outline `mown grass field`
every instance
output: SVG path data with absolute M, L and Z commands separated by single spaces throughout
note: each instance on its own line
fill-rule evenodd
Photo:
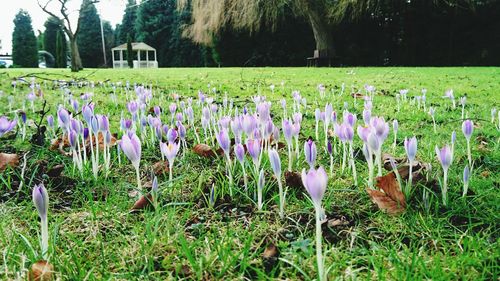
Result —
M 51 82 L 58 79 L 96 82 L 93 90 L 84 84 L 69 88 L 74 98 L 94 90 L 95 112 L 109 115 L 112 133 L 119 133 L 120 113 L 127 115 L 125 81 L 152 86 L 153 98 L 149 106 L 160 105 L 166 113 L 175 93 L 183 100 L 190 96 L 197 100 L 199 90 L 207 92 L 220 107 L 225 92 L 240 110 L 245 106 L 253 110 L 252 96 L 264 94 L 271 103 L 276 126 L 281 127 L 280 99 L 285 98 L 291 113 L 292 91 L 297 90 L 307 99 L 300 136 L 301 158 L 293 167 L 296 172 L 308 167 L 303 155 L 303 143 L 310 136 L 314 136 L 315 110 L 330 102 L 341 120 L 344 102 L 362 125 L 363 101 L 352 97 L 351 93 L 364 93 L 365 83 L 377 87 L 371 116 L 383 116 L 387 122 L 400 121 L 396 149 L 392 147 L 393 133 L 392 128 L 382 150 L 397 157 L 405 157 L 404 137 L 418 137 L 417 159 L 433 167 L 425 176 L 436 181 L 434 185 L 416 184 L 407 202 L 406 212 L 398 216 L 391 216 L 379 210 L 366 193 L 367 164 L 359 150 L 362 144 L 358 136 L 354 137 L 359 186 L 354 186 L 352 175 L 340 172 L 340 155 L 334 158 L 334 175 L 330 177 L 323 204 L 328 219 L 339 219 L 340 225 L 323 225 L 323 247 L 329 280 L 498 280 L 500 273 L 500 160 L 498 119 L 491 123 L 491 108 L 500 109 L 500 68 L 177 68 L 173 69 L 137 70 L 88 69 L 75 74 L 65 70 L 13 69 L 0 71 L 0 114 L 13 118 L 30 91 L 28 85 L 18 82 L 15 92 L 11 86 L 12 78 L 23 76 L 28 83 L 33 75 L 41 86 L 51 115 L 56 116 L 57 106 L 69 97 Z M 241 191 L 229 198 L 226 188 L 228 184 L 223 156 L 213 160 L 200 157 L 191 151 L 180 151 L 174 167 L 173 187 L 168 185 L 168 174 L 158 175 L 160 187 L 159 209 L 129 213 L 135 200 L 136 178 L 134 169 L 123 155 L 119 165 L 116 150 L 112 151 L 111 170 L 107 179 L 102 173 L 95 181 L 89 168 L 82 179 L 73 167 L 72 158 L 48 149 L 50 143 L 40 146 L 29 143 L 40 114 L 32 112 L 29 102 L 25 102 L 28 124 L 26 140 L 6 136 L 0 137 L 0 151 L 27 155 L 24 177 L 25 186 L 18 191 L 22 165 L 14 169 L 8 168 L 0 174 L 0 278 L 5 280 L 24 279 L 31 265 L 42 257 L 38 240 L 39 219 L 31 198 L 31 188 L 43 180 L 49 192 L 50 259 L 60 280 L 264 280 L 268 279 L 311 280 L 317 278 L 314 242 L 314 209 L 304 188 L 290 188 L 287 196 L 285 220 L 278 216 L 278 188 L 265 155 L 263 162 L 266 178 L 263 210 L 258 212 L 254 202 Z M 472 141 L 473 170 L 468 194 L 462 198 L 462 172 L 467 161 L 466 142 L 462 132 L 461 108 L 457 99 L 467 96 L 465 111 L 475 125 Z M 449 174 L 449 204 L 443 207 L 439 186 L 442 170 L 433 149 L 450 142 L 452 131 L 457 133 L 454 157 Z M 142 144 L 141 177 L 145 185 L 152 180 L 152 165 L 162 159 L 159 147 Z M 436 133 L 430 115 L 410 100 L 423 89 L 427 89 L 427 107 L 435 107 Z M 318 142 L 318 165 L 330 167 L 321 136 Z M 409 101 L 402 104 L 398 113 L 395 95 L 402 89 L 409 89 Z M 63 173 L 55 178 L 40 172 L 64 163 Z M 446 89 L 453 89 L 458 106 L 454 110 L 449 100 L 442 97 Z M 319 99 L 317 84 L 325 84 L 327 95 L 325 99 Z M 262 257 L 274 244 L 279 252 L 270 258 Z M 188 129 L 187 141 L 190 148 L 196 143 L 192 130 Z M 280 151 L 283 171 L 287 165 L 286 147 Z M 209 202 L 212 183 L 217 190 L 215 204 Z M 233 170 L 236 182 L 240 184 L 241 172 L 237 164 Z M 35 110 L 42 110 L 43 102 L 38 98 L 34 104 Z M 197 123 L 202 111 L 193 105 Z M 116 102 L 110 97 L 114 93 L 112 82 L 116 87 Z M 248 184 L 254 187 L 256 181 L 252 175 Z M 429 195 L 427 200 L 423 198 L 424 189 Z M 13 95 L 11 112 L 8 102 Z M 169 120 L 168 112 L 161 119 Z

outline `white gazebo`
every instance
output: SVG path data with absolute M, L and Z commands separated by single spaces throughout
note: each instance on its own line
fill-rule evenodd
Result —
M 133 68 L 158 68 L 158 64 L 157 60 L 156 49 L 142 42 L 132 42 L 133 64 Z M 127 54 L 127 45 L 126 43 L 113 48 L 112 47 L 112 52 L 113 68 L 128 68 L 128 64 L 126 56 Z

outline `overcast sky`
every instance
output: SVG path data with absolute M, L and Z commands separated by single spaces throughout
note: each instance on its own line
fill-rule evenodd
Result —
M 37 0 L 0 0 L 0 35 L 1 45 L 0 54 L 11 53 L 12 43 L 12 34 L 14 27 L 13 21 L 15 16 L 21 8 L 28 11 L 32 19 L 35 35 L 38 34 L 37 30 L 44 31 L 44 23 L 48 17 L 46 13 L 41 10 L 37 3 Z M 101 0 L 96 6 L 99 14 L 101 15 L 104 20 L 110 21 L 113 27 L 118 23 L 120 23 L 123 15 L 126 3 L 126 0 Z M 72 21 L 76 22 L 78 15 L 78 10 L 82 0 L 70 0 L 69 11 L 71 11 L 70 17 Z M 58 11 L 60 6 L 58 6 L 57 0 L 52 0 L 53 4 L 48 7 L 54 7 L 50 10 Z M 43 4 L 51 0 L 38 0 Z

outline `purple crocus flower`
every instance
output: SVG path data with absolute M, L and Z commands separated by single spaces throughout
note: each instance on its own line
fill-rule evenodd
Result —
M 369 124 L 371 116 L 371 110 L 365 109 L 363 112 L 363 120 L 365 124 L 365 125 Z
M 177 106 L 175 103 L 171 103 L 169 106 L 169 110 L 172 116 L 175 114 L 177 107 Z
M 77 140 L 77 132 L 74 130 L 70 130 L 70 132 L 68 136 L 68 140 L 71 147 L 74 149 L 76 148 Z
M 178 131 L 180 139 L 183 140 L 186 138 L 186 134 L 187 132 L 185 127 L 180 121 L 178 122 L 177 123 Z
M 175 139 L 176 141 L 178 135 L 176 130 L 172 128 L 170 128 L 167 133 L 167 140 L 170 142 L 175 142 Z
M 109 129 L 109 120 L 107 116 L 103 115 L 101 115 L 98 123 L 99 123 L 99 130 L 103 132 L 108 131 Z
M 242 144 L 238 143 L 234 146 L 234 153 L 237 159 L 240 163 L 243 163 L 245 154 L 245 150 Z
M 409 140 L 405 138 L 404 145 L 410 164 L 415 160 L 417 149 L 417 140 L 415 136 L 409 139 Z
M 133 115 L 131 116 L 136 116 L 137 111 L 139 107 L 137 102 L 136 101 L 132 101 L 128 103 L 127 106 L 128 111 Z
M 443 170 L 448 170 L 451 164 L 453 159 L 453 155 L 451 149 L 448 145 L 446 145 L 441 149 L 440 149 L 436 146 L 435 148 L 436 154 L 443 168 Z
M 251 135 L 256 127 L 257 126 L 257 122 L 254 116 L 249 114 L 245 114 L 247 115 L 244 115 L 242 125 L 243 129 L 247 136 L 251 136 Z
M 227 156 L 230 152 L 230 141 L 229 136 L 226 130 L 224 129 L 222 129 L 217 135 L 216 133 L 216 138 L 220 146 L 224 151 Z
M 452 147 L 453 147 L 456 141 L 456 133 L 454 130 L 451 135 L 451 141 Z
M 160 149 L 166 158 L 168 159 L 169 163 L 173 163 L 173 161 L 174 161 L 179 149 L 179 145 L 174 142 L 169 142 L 168 144 L 164 143 L 160 143 Z
M 57 112 L 58 119 L 60 127 L 64 127 L 63 128 L 67 127 L 69 120 L 70 117 L 68 111 L 62 107 L 61 106 Z
M 247 139 L 246 146 L 249 154 L 253 160 L 254 162 L 258 161 L 260 154 L 261 147 L 260 142 L 259 140 L 253 139 Z
M 327 185 L 328 177 L 323 167 L 319 167 L 317 170 L 311 169 L 306 173 L 305 169 L 302 170 L 302 180 L 303 184 L 310 196 L 316 206 L 320 206 L 323 197 L 326 190 Z
M 132 125 L 133 124 L 131 119 L 121 119 L 120 125 L 121 123 L 121 129 L 124 131 L 131 129 Z
M 54 117 L 52 115 L 48 115 L 47 117 L 47 121 L 48 125 L 50 128 L 54 128 Z
M 0 116 L 0 137 L 10 131 L 16 126 L 17 122 L 16 120 L 9 121 L 6 116 L 2 116 L 1 118 Z
M 317 155 L 316 144 L 310 139 L 309 140 L 305 142 L 304 147 L 305 156 L 306 160 L 310 166 L 311 170 L 312 168 L 313 170 Z
M 159 106 L 154 106 L 154 109 L 153 107 L 155 115 L 158 117 L 161 115 L 161 110 Z
M 282 128 L 285 139 L 289 144 L 292 142 L 293 132 L 294 131 L 293 126 L 289 120 L 283 120 L 282 123 Z
M 469 142 L 471 137 L 472 136 L 473 130 L 473 121 L 469 120 L 465 120 L 462 124 L 462 130 L 464 135 Z
M 277 177 L 279 180 L 281 173 L 281 163 L 280 158 L 278 152 L 274 149 L 270 149 L 268 152 L 270 163 L 274 173 Z
M 93 115 L 94 115 L 94 112 L 93 105 L 91 104 L 87 105 L 84 105 L 82 108 L 82 114 L 84 118 L 84 120 L 88 123 L 90 123 L 90 120 Z
M 35 206 L 42 221 L 46 221 L 48 219 L 47 218 L 49 199 L 47 191 L 43 183 L 34 186 L 32 194 L 32 198 Z
M 141 157 L 141 144 L 140 140 L 135 133 L 134 133 L 130 131 L 123 135 L 120 143 L 120 147 L 127 157 L 132 163 L 133 165 L 138 167 Z
M 327 146 L 327 150 L 329 155 L 332 155 L 332 143 L 329 141 L 328 140 Z

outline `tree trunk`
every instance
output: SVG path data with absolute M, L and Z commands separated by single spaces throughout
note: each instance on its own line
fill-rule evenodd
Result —
M 312 28 L 316 44 L 316 50 L 328 50 L 333 53 L 333 38 L 330 30 L 324 19 L 315 11 L 309 8 L 308 14 L 308 18 Z
M 71 71 L 74 72 L 78 72 L 78 71 L 83 69 L 81 59 L 79 53 L 76 37 L 77 36 L 71 36 L 70 39 L 71 60 Z
M 317 7 L 314 3 L 306 2 L 304 12 L 308 19 L 312 29 L 319 57 L 316 62 L 317 66 L 331 66 L 331 60 L 334 56 L 333 39 L 332 33 L 330 28 L 326 21 L 324 14 L 320 12 L 321 7 Z

